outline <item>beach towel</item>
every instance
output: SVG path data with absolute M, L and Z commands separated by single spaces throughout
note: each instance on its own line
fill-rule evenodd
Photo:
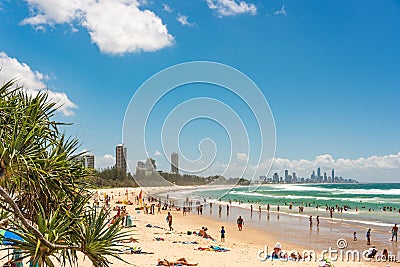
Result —
M 122 254 L 155 254 L 152 252 L 146 252 L 142 251 L 142 248 L 140 247 L 128 247 L 130 248 L 126 248 L 119 250 L 119 252 L 117 253 Z
M 219 246 L 214 246 L 210 245 L 210 246 L 206 248 L 204 247 L 200 247 L 195 250 L 206 251 L 223 252 L 231 251 L 229 250 L 231 249 L 221 247 Z
M 200 244 L 198 242 L 194 241 L 173 241 L 173 243 L 177 243 L 188 244 Z

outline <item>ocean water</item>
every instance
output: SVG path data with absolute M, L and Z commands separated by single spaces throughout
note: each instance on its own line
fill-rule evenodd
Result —
M 202 201 L 220 203 L 225 205 L 231 201 L 231 205 L 249 209 L 252 204 L 254 212 L 258 212 L 259 205 L 264 213 L 269 203 L 271 212 L 277 212 L 277 204 L 280 208 L 280 213 L 285 213 L 294 216 L 302 216 L 307 217 L 311 215 L 327 219 L 331 216 L 326 210 L 326 206 L 333 207 L 337 205 L 340 207 L 346 206 L 350 207 L 342 212 L 336 210 L 333 214 L 333 220 L 339 220 L 343 222 L 353 222 L 361 224 L 387 227 L 391 226 L 395 223 L 400 223 L 400 183 L 370 183 L 366 184 L 279 184 L 263 185 L 254 191 L 247 187 L 236 187 L 231 190 L 223 189 L 201 189 L 186 191 L 182 194 L 193 199 L 202 199 Z M 303 213 L 299 213 L 299 205 L 304 207 Z M 392 212 L 389 208 L 384 211 L 384 207 L 392 207 Z M 289 209 L 289 204 L 293 204 L 293 208 Z

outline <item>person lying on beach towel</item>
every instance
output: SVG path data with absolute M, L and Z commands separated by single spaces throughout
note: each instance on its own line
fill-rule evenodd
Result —
M 165 241 L 165 239 L 161 237 L 155 237 L 154 240 L 157 241 Z
M 177 243 L 188 244 L 200 244 L 196 241 L 173 241 L 173 243 Z
M 119 253 L 122 254 L 155 254 L 152 252 L 146 252 L 142 251 L 142 248 L 140 247 L 128 247 L 130 248 L 125 248 L 120 250 Z
M 208 251 L 221 252 L 225 252 L 230 251 L 229 249 L 218 246 L 214 246 L 210 245 L 210 246 L 206 248 L 202 247 L 197 248 L 197 250 L 204 251 Z
M 120 243 L 138 243 L 139 241 L 139 240 L 132 237 L 128 238 L 130 239 L 125 239 L 118 242 Z
M 171 262 L 165 259 L 163 260 L 158 259 L 158 266 L 175 266 L 179 265 L 188 266 L 196 266 L 199 264 L 197 263 L 188 263 L 186 259 L 184 258 L 180 258 L 173 262 Z
M 147 224 L 146 227 L 153 228 L 161 229 L 168 230 L 166 228 L 155 225 Z

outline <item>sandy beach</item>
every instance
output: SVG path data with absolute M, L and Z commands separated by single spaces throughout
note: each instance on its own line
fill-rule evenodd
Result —
M 337 223 L 321 222 L 320 230 L 314 229 L 310 230 L 305 227 L 304 218 L 286 218 L 291 216 L 284 216 L 271 212 L 267 221 L 265 213 L 258 216 L 258 212 L 253 212 L 253 216 L 247 215 L 248 211 L 232 208 L 229 217 L 215 215 L 216 211 L 204 209 L 202 216 L 193 211 L 184 216 L 182 211 L 170 210 L 173 217 L 173 231 L 167 231 L 166 215 L 168 211 L 164 210 L 157 214 L 157 207 L 154 215 L 135 210 L 137 203 L 133 205 L 127 205 L 127 212 L 134 217 L 133 237 L 139 239 L 138 243 L 127 244 L 133 247 L 140 247 L 143 252 L 155 254 L 121 254 L 123 259 L 136 266 L 157 266 L 157 259 L 166 259 L 172 261 L 183 257 L 190 263 L 198 263 L 198 266 L 275 266 L 319 266 L 319 258 L 323 249 L 338 249 L 336 242 L 337 238 L 343 236 L 344 226 Z M 315 250 L 318 259 L 299 261 L 262 260 L 264 254 L 259 253 L 267 248 L 269 254 L 276 243 L 280 242 L 285 251 L 297 250 L 300 254 L 305 250 Z M 338 253 L 338 259 L 333 266 L 397 266 L 399 263 L 387 262 L 367 261 L 363 260 L 357 261 L 347 261 L 346 256 Z M 127 189 L 112 189 L 98 190 L 99 195 L 107 194 L 113 197 L 112 206 L 123 206 L 123 204 L 114 204 L 118 200 L 122 201 L 127 199 L 125 193 Z M 346 238 L 348 245 L 346 250 L 358 250 L 363 251 L 369 247 L 364 243 L 364 238 L 360 236 L 359 241 L 353 242 Z M 216 240 L 205 239 L 196 235 L 187 235 L 188 231 L 199 231 L 203 227 L 208 227 L 207 233 Z M 238 231 L 236 224 L 236 216 L 241 212 L 245 222 L 243 231 Z M 133 202 L 141 190 L 138 188 L 128 188 L 128 199 Z M 230 250 L 225 252 L 202 251 L 197 248 L 207 248 L 216 245 Z M 226 242 L 220 242 L 220 233 L 221 226 L 226 227 Z M 296 224 L 296 219 L 299 227 L 295 233 L 291 233 L 287 224 Z M 252 226 L 257 220 L 269 225 L 264 229 Z M 115 266 L 128 266 L 130 265 L 116 260 L 112 260 Z M 89 261 L 81 261 L 82 266 L 90 266 Z M 378 254 L 383 251 L 378 245 Z M 397 248 L 388 247 L 389 252 Z M 213 209 L 217 208 L 214 203 Z M 319 231 L 321 235 L 315 234 Z
M 336 223 L 322 221 L 319 228 L 308 229 L 304 218 L 291 216 L 270 212 L 269 219 L 267 214 L 254 211 L 252 217 L 248 210 L 231 207 L 229 217 L 224 206 L 223 213 L 219 216 L 217 203 L 214 203 L 211 213 L 208 207 L 203 210 L 203 215 L 198 215 L 195 210 L 184 215 L 182 211 L 171 210 L 161 210 L 160 214 L 155 207 L 155 214 L 145 214 L 143 210 L 134 210 L 139 206 L 135 201 L 135 197 L 139 195 L 140 188 L 97 189 L 100 201 L 105 194 L 112 196 L 111 207 L 124 206 L 115 202 L 127 200 L 126 191 L 128 189 L 128 200 L 135 203 L 131 205 L 126 205 L 127 212 L 134 218 L 133 223 L 136 227 L 126 228 L 132 231 L 132 238 L 139 239 L 137 243 L 129 243 L 125 245 L 142 250 L 141 254 L 122 253 L 121 256 L 127 263 L 114 259 L 110 259 L 114 266 L 123 267 L 132 266 L 157 266 L 158 259 L 166 259 L 171 262 L 183 257 L 190 263 L 196 263 L 200 266 L 318 266 L 322 250 L 331 248 L 338 249 L 336 242 L 339 237 L 349 236 L 349 230 L 347 226 Z M 269 255 L 276 243 L 280 242 L 283 250 L 289 251 L 295 250 L 302 254 L 304 250 L 313 250 L 318 254 L 310 260 L 290 261 L 265 259 L 265 253 L 259 253 L 267 250 Z M 346 255 L 338 250 L 338 260 L 334 262 L 334 266 L 400 266 L 400 263 L 388 262 L 366 261 L 362 259 L 359 261 L 347 260 Z M 347 239 L 348 247 L 341 251 L 351 250 L 363 251 L 368 248 L 361 234 L 357 242 Z M 188 231 L 198 231 L 203 227 L 208 227 L 207 233 L 216 240 L 206 239 L 194 234 L 188 235 Z M 238 213 L 243 216 L 245 223 L 242 231 L 238 231 L 236 220 Z M 173 231 L 169 231 L 166 216 L 168 211 L 173 215 Z M 390 254 L 394 250 L 397 254 L 397 242 L 386 242 Z M 92 267 L 91 263 L 81 255 L 79 266 L 86 267 Z M 225 242 L 220 242 L 220 232 L 221 226 L 225 226 L 226 234 Z M 226 248 L 227 252 L 218 252 L 207 250 L 210 246 Z M 378 255 L 382 253 L 382 241 L 377 243 Z M 143 197 L 148 204 L 147 197 L 143 190 Z M 6 256 L 7 250 L 1 252 L 1 256 Z M 157 189 L 147 189 L 148 193 Z M 117 211 L 113 211 L 111 215 L 115 215 Z M 298 231 L 293 231 L 294 226 Z M 105 204 L 101 200 L 100 205 Z

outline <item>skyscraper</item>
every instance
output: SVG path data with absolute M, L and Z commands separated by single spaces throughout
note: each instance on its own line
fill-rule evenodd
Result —
M 321 169 L 319 166 L 317 170 L 317 176 L 319 180 L 321 177 Z
M 126 174 L 127 165 L 126 164 L 127 152 L 127 148 L 122 144 L 120 144 L 116 146 L 116 169 L 121 171 Z
M 279 177 L 278 173 L 274 173 L 273 178 L 273 182 L 275 183 L 279 183 Z
M 179 172 L 178 164 L 179 162 L 179 158 L 178 153 L 174 152 L 171 155 L 171 173 L 178 174 Z
M 285 181 L 286 183 L 290 182 L 289 179 L 289 177 L 288 170 L 285 170 Z
M 332 170 L 332 182 L 334 182 L 335 175 L 334 170 L 333 168 Z

